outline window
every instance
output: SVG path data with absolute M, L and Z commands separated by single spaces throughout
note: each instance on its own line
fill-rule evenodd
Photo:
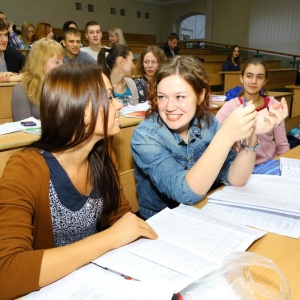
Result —
M 205 37 L 205 15 L 202 15 L 198 14 L 196 15 L 188 16 L 179 23 L 179 37 L 181 40 L 198 39 L 204 39 Z

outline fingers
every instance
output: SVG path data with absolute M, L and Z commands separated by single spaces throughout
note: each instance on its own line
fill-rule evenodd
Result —
M 11 72 L 0 72 L 0 81 L 4 82 L 9 80 L 10 76 L 11 76 L 15 74 Z

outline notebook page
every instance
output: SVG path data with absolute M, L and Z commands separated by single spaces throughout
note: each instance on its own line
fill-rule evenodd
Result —
M 300 160 L 298 159 L 284 158 L 280 158 L 280 162 L 281 176 L 288 177 L 296 178 L 300 178 Z
M 201 210 L 208 214 L 222 216 L 222 218 L 231 220 L 233 222 L 250 226 L 271 232 L 272 232 L 294 238 L 300 238 L 300 216 L 291 216 L 280 213 L 264 211 L 259 210 L 233 206 L 229 206 L 220 204 L 212 203 L 207 203 Z

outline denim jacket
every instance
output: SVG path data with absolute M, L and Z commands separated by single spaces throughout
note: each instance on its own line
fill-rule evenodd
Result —
M 177 206 L 181 203 L 191 205 L 198 203 L 203 196 L 195 194 L 189 187 L 185 178 L 187 171 L 191 169 L 207 148 L 218 130 L 220 126 L 216 118 L 212 115 L 209 128 L 205 121 L 201 120 L 201 129 L 196 126 L 197 120 L 193 120 L 189 132 L 189 140 L 187 144 L 182 140 L 179 134 L 171 130 L 161 121 L 162 125 L 158 124 L 158 115 L 156 114 L 145 120 L 136 127 L 133 134 L 131 142 L 131 150 L 134 160 L 134 166 L 137 186 L 136 185 L 139 202 L 139 211 L 144 218 L 149 218 L 163 209 L 167 207 L 173 208 Z M 218 182 L 229 184 L 227 179 L 229 168 L 236 155 L 231 149 L 216 180 Z

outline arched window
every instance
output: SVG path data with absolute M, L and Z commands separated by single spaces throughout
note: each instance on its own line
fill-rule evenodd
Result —
M 195 15 L 190 15 L 181 20 L 179 24 L 179 36 L 180 40 L 199 39 L 205 39 L 205 15 L 201 14 L 193 14 Z

